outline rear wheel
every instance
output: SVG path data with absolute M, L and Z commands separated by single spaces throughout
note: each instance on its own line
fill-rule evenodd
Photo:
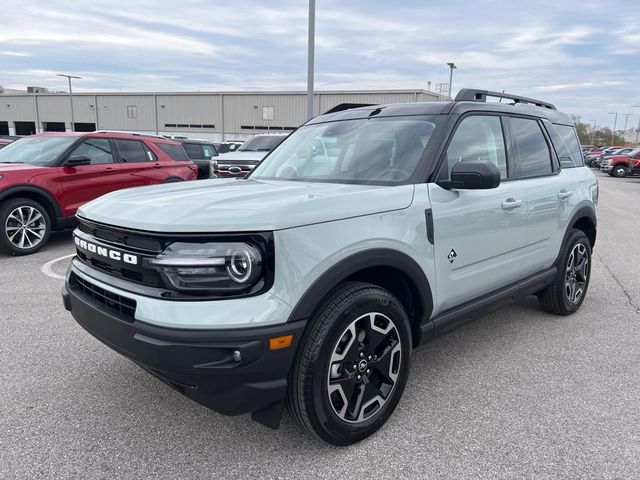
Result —
M 326 442 L 336 445 L 348 445 L 363 439 L 378 430 L 393 412 L 404 390 L 410 366 L 411 340 L 409 321 L 403 307 L 391 293 L 379 287 L 359 282 L 349 282 L 340 286 L 320 308 L 313 318 L 300 346 L 291 374 L 289 394 L 289 406 L 295 418 L 308 431 Z
M 558 271 L 552 284 L 538 295 L 541 304 L 548 312 L 560 315 L 568 315 L 578 310 L 584 299 L 589 285 L 591 266 L 591 244 L 582 230 L 573 229 L 565 243 L 564 250 L 558 264 Z
M 49 216 L 45 208 L 39 202 L 24 198 L 9 199 L 0 206 L 0 225 L 3 229 L 0 233 L 0 248 L 9 254 L 18 255 L 28 255 L 41 249 L 46 243 L 49 237 L 51 229 L 51 224 Z

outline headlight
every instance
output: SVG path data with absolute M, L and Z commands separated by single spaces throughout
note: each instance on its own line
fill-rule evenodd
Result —
M 4 179 L 3 178 L 3 175 L 0 175 L 0 180 Z
M 210 160 L 210 178 L 218 178 L 218 164 L 217 160 Z
M 149 267 L 159 272 L 162 277 L 169 286 L 177 291 L 187 293 L 207 293 L 228 294 L 249 293 L 263 278 L 263 260 L 261 251 L 256 247 L 248 243 L 241 242 L 209 243 L 186 243 L 178 242 L 170 245 L 157 257 L 145 260 Z

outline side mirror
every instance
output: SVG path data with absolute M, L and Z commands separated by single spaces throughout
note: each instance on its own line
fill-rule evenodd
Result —
M 452 169 L 451 174 L 451 180 L 444 180 L 436 183 L 441 187 L 447 189 L 490 189 L 498 187 L 500 183 L 500 172 L 494 164 L 486 160 L 470 160 L 457 163 Z
M 85 155 L 80 154 L 76 154 L 71 156 L 66 160 L 64 165 L 70 167 L 75 167 L 85 165 L 91 165 L 91 159 Z

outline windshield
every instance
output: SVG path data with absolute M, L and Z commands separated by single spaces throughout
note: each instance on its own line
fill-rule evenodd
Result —
M 79 138 L 72 136 L 58 136 L 54 137 L 46 136 L 33 136 L 18 140 L 8 145 L 0 151 L 0 163 L 25 163 L 40 166 L 52 166 L 61 154 Z
M 286 136 L 282 135 L 268 135 L 263 136 L 254 136 L 242 144 L 242 146 L 237 150 L 242 151 L 270 151 L 282 142 Z
M 421 156 L 432 137 L 433 132 L 440 121 L 440 116 L 410 116 L 349 120 L 304 126 L 293 133 L 257 167 L 251 175 L 252 179 L 278 179 L 325 182 L 398 184 L 409 179 L 417 169 Z

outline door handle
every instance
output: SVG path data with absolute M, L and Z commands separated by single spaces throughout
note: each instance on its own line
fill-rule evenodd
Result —
M 562 200 L 566 199 L 573 195 L 573 191 L 567 191 L 563 189 L 558 194 L 558 198 Z
M 507 210 L 517 208 L 523 205 L 523 201 L 519 199 L 510 198 L 503 202 L 502 203 L 502 209 Z
M 114 168 L 112 167 L 106 167 L 105 170 L 106 173 L 112 173 L 114 172 Z
M 162 165 L 156 163 L 153 167 L 156 168 L 162 168 Z

